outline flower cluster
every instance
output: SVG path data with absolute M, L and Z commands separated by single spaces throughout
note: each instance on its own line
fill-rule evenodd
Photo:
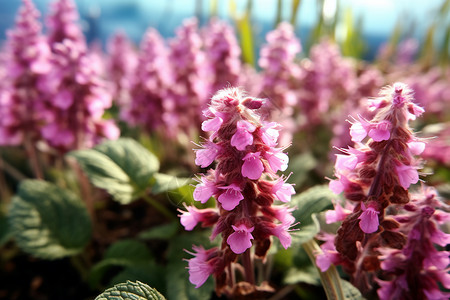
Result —
M 114 99 L 119 107 L 123 107 L 131 102 L 130 97 L 131 83 L 134 76 L 133 75 L 138 65 L 138 59 L 136 51 L 134 50 L 131 42 L 123 32 L 118 32 L 109 40 L 107 46 L 108 54 L 107 63 L 108 77 L 112 82 L 114 86 Z
M 38 90 L 38 81 L 42 76 L 50 71 L 50 51 L 44 37 L 41 33 L 42 28 L 38 20 L 41 15 L 34 6 L 31 0 L 24 0 L 22 6 L 16 19 L 16 27 L 7 33 L 8 40 L 4 48 L 4 55 L 2 65 L 5 72 L 1 85 L 0 94 L 0 145 L 18 145 L 24 142 L 24 138 L 34 141 L 40 138 L 40 120 L 41 116 L 39 114 L 43 99 L 42 93 Z
M 394 216 L 395 220 L 401 224 L 400 231 L 407 236 L 407 242 L 403 249 L 380 248 L 381 269 L 384 271 L 383 278 L 376 281 L 380 286 L 377 292 L 380 299 L 408 299 L 412 295 L 418 299 L 448 299 L 450 294 L 440 290 L 438 283 L 440 282 L 446 289 L 450 289 L 450 275 L 447 270 L 450 263 L 450 251 L 438 251 L 435 245 L 444 247 L 450 243 L 450 235 L 440 230 L 439 226 L 450 222 L 450 213 L 443 210 L 445 205 L 441 202 L 433 188 L 423 186 L 423 192 L 411 195 L 411 201 L 403 207 L 403 212 Z
M 77 22 L 79 20 L 79 16 L 74 0 L 57 0 L 51 4 L 50 10 L 50 14 L 46 20 L 46 24 L 48 31 L 48 41 L 50 45 L 62 42 L 67 38 L 75 43 L 85 44 L 85 39 L 83 34 L 81 28 Z
M 327 257 L 334 263 L 342 264 L 346 270 L 352 275 L 353 283 L 365 293 L 370 289 L 370 276 L 379 269 L 378 247 L 386 247 L 398 249 L 402 249 L 406 241 L 405 237 L 398 229 L 401 225 L 386 213 L 389 206 L 406 205 L 410 201 L 408 190 L 411 184 L 417 183 L 419 179 L 420 160 L 416 159 L 415 155 L 421 154 L 425 147 L 425 143 L 419 140 L 410 129 L 408 123 L 422 114 L 424 110 L 413 102 L 412 91 L 405 84 L 397 83 L 382 90 L 379 97 L 370 101 L 370 108 L 376 113 L 371 121 L 360 116 L 351 121 L 350 134 L 356 146 L 341 150 L 343 154 L 337 154 L 335 169 L 336 180 L 330 181 L 330 189 L 337 194 L 344 192 L 345 198 L 353 204 L 343 207 L 336 203 L 336 210 L 327 213 L 327 223 L 343 221 L 338 231 L 334 242 L 335 250 L 326 243 L 325 254 L 318 259 L 319 265 L 322 269 L 326 269 L 328 264 Z M 366 143 L 361 142 L 367 139 Z
M 286 183 L 286 178 L 277 176 L 276 172 L 286 170 L 288 163 L 288 157 L 281 148 L 277 148 L 277 140 L 279 133 L 279 125 L 274 122 L 263 122 L 258 112 L 264 104 L 263 100 L 244 96 L 240 89 L 230 88 L 219 91 L 212 99 L 210 106 L 204 113 L 208 119 L 202 123 L 202 129 L 212 134 L 196 152 L 196 164 L 204 169 L 216 161 L 216 168 L 204 175 L 200 175 L 194 193 L 194 199 L 205 204 L 212 196 L 216 201 L 217 209 L 200 209 L 189 207 L 180 216 L 181 222 L 187 230 L 192 230 L 195 225 L 200 223 L 204 226 L 214 226 L 211 240 L 220 234 L 222 238 L 221 247 L 208 250 L 195 246 L 195 257 L 189 260 L 190 281 L 198 287 L 202 285 L 211 274 L 216 280 L 216 291 L 220 294 L 226 290 L 229 279 L 233 277 L 228 266 L 237 262 L 238 254 L 245 256 L 242 260 L 247 273 L 246 281 L 254 285 L 248 259 L 250 255 L 250 248 L 254 246 L 254 255 L 264 259 L 271 244 L 271 236 L 276 236 L 284 248 L 288 248 L 292 242 L 289 231 L 295 220 L 291 213 L 292 209 L 285 206 L 274 206 L 274 201 L 289 202 L 295 191 L 291 184 Z
M 151 131 L 155 130 L 164 124 L 169 129 L 170 120 L 167 120 L 166 112 L 170 110 L 175 104 L 170 102 L 167 98 L 167 90 L 173 81 L 171 70 L 166 67 L 169 63 L 167 54 L 167 50 L 163 39 L 155 29 L 151 28 L 147 31 L 142 41 L 138 57 L 138 64 L 136 68 L 134 77 L 131 80 L 131 86 L 130 93 L 131 101 L 121 106 L 121 118 L 126 121 L 131 125 L 141 127 Z
M 187 133 L 193 128 L 199 128 L 202 121 L 201 111 L 205 108 L 211 91 L 211 79 L 209 78 L 206 55 L 203 49 L 203 41 L 199 32 L 197 19 L 193 18 L 184 21 L 182 26 L 176 30 L 176 37 L 169 42 L 170 49 L 169 58 L 169 64 L 174 71 L 174 80 L 168 91 L 167 101 L 167 121 L 171 124 L 169 128 L 175 131 L 181 130 Z
M 215 18 L 213 18 L 203 32 L 205 49 L 208 62 L 208 66 L 212 69 L 208 71 L 214 78 L 212 85 L 212 90 L 216 91 L 228 86 L 236 86 L 239 82 L 242 64 L 240 58 L 241 51 L 235 34 L 232 27 L 225 22 Z
M 42 136 L 47 143 L 63 153 L 70 150 L 93 146 L 99 142 L 101 138 L 116 139 L 120 134 L 119 130 L 112 120 L 102 120 L 103 112 L 112 105 L 111 93 L 95 67 L 92 56 L 87 55 L 85 48 L 67 38 L 62 43 L 56 43 L 53 48 L 54 52 L 52 59 L 52 69 L 40 82 L 41 89 L 45 91 L 47 100 L 42 110 L 46 125 L 42 129 Z

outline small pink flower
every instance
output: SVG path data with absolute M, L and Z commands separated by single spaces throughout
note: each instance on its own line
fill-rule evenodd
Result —
M 350 134 L 352 138 L 352 141 L 357 142 L 361 142 L 367 135 L 367 130 L 369 127 L 369 122 L 364 119 L 360 116 L 360 122 L 356 121 L 354 124 L 353 122 L 350 128 Z
M 257 152 L 253 153 L 249 152 L 243 157 L 244 162 L 241 169 L 242 176 L 246 177 L 253 180 L 256 180 L 260 178 L 264 169 L 264 167 L 260 159 L 260 156 L 261 152 Z
M 412 142 L 407 143 L 408 147 L 413 155 L 420 155 L 425 149 L 425 144 L 424 142 L 416 141 L 412 141 Z
M 286 249 L 290 247 L 292 240 L 291 236 L 289 232 L 289 229 L 292 224 L 293 223 L 282 223 L 272 229 L 272 235 L 276 236 L 279 240 L 282 246 Z
M 275 218 L 279 220 L 282 224 L 292 224 L 295 222 L 295 218 L 296 217 L 292 216 L 291 212 L 294 211 L 294 208 L 289 208 L 285 206 L 277 206 L 272 208 L 275 215 Z
M 344 220 L 352 211 L 352 210 L 347 208 L 343 208 L 339 203 L 335 203 L 335 210 L 330 210 L 326 211 L 325 215 L 326 223 L 329 224 Z M 349 203 L 346 207 L 351 206 Z M 346 204 L 348 203 L 347 201 Z
M 196 150 L 196 155 L 195 164 L 203 168 L 207 167 L 214 161 L 218 154 L 220 149 L 220 147 L 213 143 L 209 141 L 204 145 L 204 149 L 200 149 Z
M 269 165 L 271 169 L 275 174 L 278 170 L 284 171 L 288 168 L 289 157 L 279 149 L 273 149 L 273 151 L 267 151 L 264 156 L 269 164 Z
M 216 249 L 212 249 L 206 250 L 201 246 L 193 246 L 193 250 L 197 253 L 187 252 L 195 257 L 188 260 L 189 277 L 189 281 L 193 284 L 198 288 L 204 284 L 208 278 L 214 271 L 214 266 L 208 262 L 211 256 Z
M 194 200 L 199 201 L 202 203 L 206 203 L 210 198 L 215 193 L 216 189 L 214 182 L 210 181 L 204 176 L 203 176 L 201 177 L 200 178 L 200 182 L 196 187 L 193 193 Z
M 238 205 L 240 201 L 244 199 L 243 195 L 242 195 L 240 187 L 237 184 L 233 183 L 231 185 L 218 188 L 226 190 L 218 197 L 218 201 L 221 203 L 223 208 L 228 211 L 232 210 Z
M 363 212 L 358 218 L 359 219 L 360 219 L 359 225 L 362 231 L 368 234 L 372 233 L 377 231 L 379 226 L 379 217 L 378 219 L 379 212 L 374 209 L 374 208 L 370 206 L 366 208 L 363 202 L 361 205 Z
M 283 202 L 288 202 L 291 200 L 291 196 L 295 194 L 295 191 L 292 185 L 287 183 L 281 178 L 273 185 L 272 189 L 272 193 L 276 195 L 278 199 L 279 200 Z
M 379 142 L 384 140 L 388 140 L 390 137 L 390 132 L 391 126 L 392 126 L 390 122 L 386 120 L 384 120 L 378 123 L 371 124 L 371 128 L 368 133 L 368 134 L 374 141 Z
M 415 167 L 402 164 L 398 164 L 395 168 L 401 186 L 406 190 L 408 189 L 411 184 L 414 184 L 418 182 L 419 178 L 417 170 Z
M 347 155 L 337 154 L 336 157 L 335 169 L 340 170 L 346 169 L 347 170 L 354 170 L 358 162 L 358 158 L 356 155 L 352 154 Z
M 203 131 L 218 131 L 223 122 L 223 119 L 218 116 L 217 116 L 213 118 L 208 120 L 203 121 L 202 125 L 201 127 Z
M 244 120 L 241 120 L 237 122 L 237 129 L 236 133 L 232 136 L 231 141 L 231 145 L 235 147 L 239 150 L 241 151 L 245 150 L 246 146 L 251 145 L 253 142 L 253 136 L 251 133 L 255 131 L 256 127 L 250 123 Z
M 192 231 L 195 226 L 197 225 L 200 220 L 200 211 L 196 208 L 192 206 L 185 206 L 187 210 L 188 211 L 184 211 L 179 209 L 178 211 L 182 213 L 181 215 L 177 215 L 180 217 L 180 223 L 184 226 L 185 230 L 190 231 Z
M 277 141 L 279 134 L 278 128 L 277 130 L 278 124 L 275 122 L 271 122 L 265 124 L 261 127 L 259 133 L 260 131 L 262 141 L 269 147 L 273 147 L 277 145 Z
M 331 180 L 329 183 L 329 187 L 332 192 L 336 194 L 340 194 L 341 193 L 347 188 L 350 183 L 350 182 L 346 176 L 342 174 L 337 173 L 336 176 L 337 174 L 338 179 L 334 180 Z
M 232 225 L 232 228 L 236 231 L 230 235 L 227 239 L 227 243 L 230 247 L 233 252 L 237 254 L 239 254 L 243 253 L 249 248 L 252 246 L 251 240 L 254 239 L 251 233 L 254 229 L 254 227 L 248 228 L 246 224 L 239 224 L 241 225 L 237 226 Z

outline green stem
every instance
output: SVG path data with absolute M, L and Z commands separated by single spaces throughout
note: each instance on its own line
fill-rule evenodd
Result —
M 173 220 L 174 221 L 178 219 L 164 206 L 152 198 L 147 195 L 142 195 L 143 199 L 145 200 L 151 205 L 155 208 L 161 213 L 167 217 L 171 220 Z
M 327 299 L 332 299 L 341 300 L 345 299 L 339 275 L 335 266 L 331 265 L 327 271 L 323 272 L 318 268 L 315 262 L 315 254 L 323 252 L 322 251 L 318 244 L 312 239 L 302 245 L 315 267 L 318 269 L 321 281 L 327 296 Z

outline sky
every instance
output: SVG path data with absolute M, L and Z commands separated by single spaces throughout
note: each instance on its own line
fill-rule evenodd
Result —
M 148 26 L 157 27 L 163 36 L 169 37 L 174 35 L 175 28 L 181 24 L 182 19 L 194 16 L 196 12 L 196 3 L 201 2 L 203 13 L 207 16 L 212 10 L 213 3 L 217 3 L 219 17 L 229 19 L 231 3 L 235 3 L 237 14 L 245 12 L 247 0 L 175 0 L 171 1 L 157 0 L 76 0 L 79 11 L 83 19 L 82 26 L 89 39 L 100 38 L 103 42 L 110 36 L 119 29 L 125 31 L 137 44 Z M 363 34 L 369 39 L 378 39 L 375 43 L 379 43 L 384 39 L 388 39 L 399 18 L 403 21 L 405 27 L 414 29 L 413 32 L 417 38 L 421 38 L 432 19 L 433 13 L 443 0 L 339 0 L 338 4 L 342 11 L 350 8 L 355 17 L 363 16 Z M 265 33 L 272 28 L 275 20 L 277 0 L 253 0 L 252 18 L 255 34 L 260 36 L 260 40 L 263 40 Z M 298 14 L 298 35 L 302 39 L 317 19 L 317 0 L 302 0 Z M 5 30 L 13 25 L 15 14 L 21 2 L 20 0 L 0 0 L 0 40 L 5 40 Z M 286 20 L 290 19 L 292 0 L 283 0 L 282 18 Z M 40 11 L 45 15 L 48 5 L 53 0 L 33 0 Z M 337 0 L 325 0 L 328 10 L 332 12 Z M 202 21 L 206 21 L 207 17 L 204 17 Z

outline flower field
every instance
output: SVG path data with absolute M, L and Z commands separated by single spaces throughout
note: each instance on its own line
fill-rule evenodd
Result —
M 120 30 L 108 39 L 107 45 L 89 44 L 81 26 L 76 3 L 72 0 L 55 0 L 44 17 L 31 0 L 23 0 L 0 51 L 0 299 L 390 299 L 448 299 L 450 295 L 450 25 L 445 17 L 450 14 L 450 1 L 443 1 L 423 42 L 397 31 L 378 51 L 373 62 L 362 59 L 364 44 L 355 24 L 349 24 L 346 40 L 335 38 L 334 27 L 321 18 L 307 42 L 296 35 L 295 17 L 288 22 L 279 18 L 253 57 L 250 15 L 251 6 L 232 24 L 213 16 L 202 26 L 196 17 L 183 20 L 172 37 L 163 37 L 157 28 L 148 27 L 137 45 Z M 301 1 L 293 1 L 296 10 Z

